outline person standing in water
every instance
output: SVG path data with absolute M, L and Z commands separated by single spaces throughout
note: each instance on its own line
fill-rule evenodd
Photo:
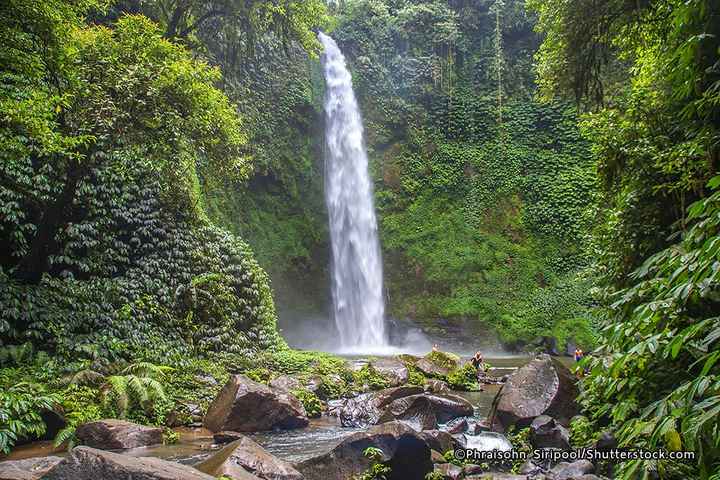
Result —
M 471 359 L 471 363 L 475 369 L 478 381 L 478 383 L 481 383 L 481 379 L 487 371 L 488 367 L 484 362 L 483 356 L 481 352 L 477 351 Z

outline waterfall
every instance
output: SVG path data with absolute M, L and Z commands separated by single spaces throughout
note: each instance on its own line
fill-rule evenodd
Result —
M 368 170 L 368 159 L 364 144 L 362 120 L 352 86 L 352 78 L 346 66 L 344 57 L 334 40 L 320 32 L 319 38 L 324 47 L 323 66 L 326 83 L 325 107 L 326 119 L 325 196 L 328 209 L 332 251 L 332 293 L 335 322 L 340 335 L 338 350 L 343 351 L 364 352 L 377 351 L 387 346 L 384 310 L 382 262 L 373 199 L 373 190 Z

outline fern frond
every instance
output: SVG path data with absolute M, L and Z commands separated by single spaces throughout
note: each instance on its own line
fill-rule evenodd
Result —
M 69 445 L 73 444 L 75 439 L 76 427 L 75 425 L 69 425 L 58 432 L 53 442 L 53 447 L 58 447 L 67 442 Z M 69 446 L 68 449 L 73 447 Z

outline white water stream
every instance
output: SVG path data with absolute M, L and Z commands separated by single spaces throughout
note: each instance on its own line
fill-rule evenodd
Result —
M 388 348 L 388 336 L 386 330 L 382 262 L 373 198 L 373 190 L 368 170 L 368 159 L 364 144 L 362 119 L 353 89 L 351 75 L 346 66 L 345 59 L 334 40 L 320 32 L 319 38 L 324 47 L 323 66 L 326 83 L 325 107 L 326 119 L 325 194 L 328 211 L 332 250 L 332 292 L 335 322 L 340 335 L 337 352 L 379 352 Z

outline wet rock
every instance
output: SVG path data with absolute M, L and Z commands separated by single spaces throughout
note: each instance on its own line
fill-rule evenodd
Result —
M 246 437 L 244 435 L 238 432 L 230 431 L 222 431 L 213 434 L 213 438 L 216 444 L 224 444 L 232 442 Z
M 342 426 L 349 427 L 362 427 L 377 424 L 385 409 L 388 405 L 397 399 L 422 393 L 423 388 L 415 386 L 402 386 L 384 389 L 376 392 L 364 394 L 354 398 L 343 401 L 340 407 L 335 407 L 334 411 L 340 419 Z M 334 407 L 329 405 L 331 409 Z
M 400 398 L 392 402 L 387 406 L 378 420 L 378 423 L 390 422 L 396 420 L 401 421 L 410 426 L 417 431 L 437 429 L 438 424 L 433 405 L 428 398 L 422 395 L 412 395 L 412 396 Z
M 483 432 L 479 435 L 473 436 L 464 435 L 466 448 L 482 451 L 498 450 L 499 451 L 510 451 L 513 447 L 512 443 L 503 435 L 495 432 Z
M 411 428 L 400 422 L 391 422 L 375 426 L 364 432 L 360 432 L 347 437 L 328 453 L 301 462 L 295 466 L 304 476 L 306 480 L 345 480 L 363 472 L 370 466 L 370 461 L 363 453 L 367 447 L 379 448 L 383 453 L 382 461 L 387 463 L 392 470 L 387 480 L 424 480 L 426 474 L 433 470 L 429 447 L 420 435 Z
M 450 389 L 447 383 L 443 381 L 435 379 L 428 379 L 425 383 L 425 391 L 428 392 L 438 394 L 445 394 L 450 393 Z
M 140 425 L 126 421 L 114 419 L 106 419 L 97 421 L 86 423 L 79 426 L 76 431 L 76 435 L 81 442 L 85 445 L 94 448 L 106 450 L 111 450 L 126 449 L 147 446 L 162 443 L 162 429 L 157 427 L 152 427 Z
M 203 473 L 191 467 L 177 463 L 149 457 L 138 458 L 88 447 L 76 447 L 67 458 L 53 467 L 43 476 L 43 480 L 109 480 L 124 479 L 147 480 L 215 480 L 215 477 Z
M 589 460 L 579 460 L 571 463 L 562 462 L 555 466 L 547 475 L 548 480 L 573 480 L 585 474 L 590 474 L 594 472 L 594 466 Z
M 403 385 L 407 383 L 409 375 L 408 369 L 403 362 L 397 359 L 380 359 L 371 361 L 371 365 L 380 376 L 387 380 L 389 385 L 392 387 Z
M 578 411 L 576 400 L 578 393 L 574 377 L 566 367 L 546 354 L 538 356 L 525 366 L 517 370 L 502 387 L 494 400 L 491 415 L 493 429 L 502 431 L 513 425 L 522 428 L 529 426 L 533 419 L 541 415 L 548 415 L 554 418 L 562 425 L 568 425 L 570 420 Z
M 445 463 L 443 464 L 435 465 L 435 471 L 442 475 L 442 478 L 448 480 L 458 480 L 463 478 L 463 469 L 453 464 Z
M 288 375 L 282 375 L 275 378 L 269 382 L 269 387 L 274 390 L 279 391 L 285 392 L 289 392 L 303 388 L 302 382 L 296 378 L 292 376 Z
M 53 467 L 62 461 L 64 458 L 53 456 L 43 457 L 12 461 L 0 461 L 0 480 L 38 480 Z
M 530 426 L 530 442 L 534 448 L 542 449 L 547 448 L 570 449 L 570 435 L 568 430 L 556 422 L 552 417 L 545 415 L 541 415 L 533 420 Z
M 474 415 L 474 409 L 471 403 L 462 397 L 455 395 L 446 394 L 444 395 L 427 395 L 427 397 L 433 405 L 437 418 L 440 423 L 446 423 L 451 420 L 458 417 L 469 417 Z
M 309 422 L 305 411 L 300 401 L 293 395 L 287 392 L 275 391 L 266 386 L 253 381 L 242 375 L 233 375 L 209 407 L 203 423 L 206 428 L 214 432 L 226 430 L 241 432 L 245 432 L 269 430 L 276 428 L 285 429 L 302 428 L 307 426 Z
M 272 455 L 254 441 L 247 437 L 243 437 L 226 446 L 214 455 L 196 466 L 198 470 L 216 477 L 225 476 L 235 479 L 242 479 L 245 473 L 250 473 L 258 478 L 266 480 L 303 480 L 302 476 L 291 464 Z
M 420 433 L 421 438 L 427 443 L 430 448 L 443 454 L 461 446 L 459 442 L 451 435 L 447 432 L 439 430 L 427 430 Z
M 481 432 L 490 431 L 490 427 L 486 420 L 482 420 L 478 421 L 472 417 L 467 420 L 468 425 L 466 431 L 470 435 L 477 435 L 481 433 Z
M 444 430 L 451 434 L 461 433 L 466 431 L 468 427 L 468 419 L 464 417 L 460 417 L 449 421 L 445 426 Z

